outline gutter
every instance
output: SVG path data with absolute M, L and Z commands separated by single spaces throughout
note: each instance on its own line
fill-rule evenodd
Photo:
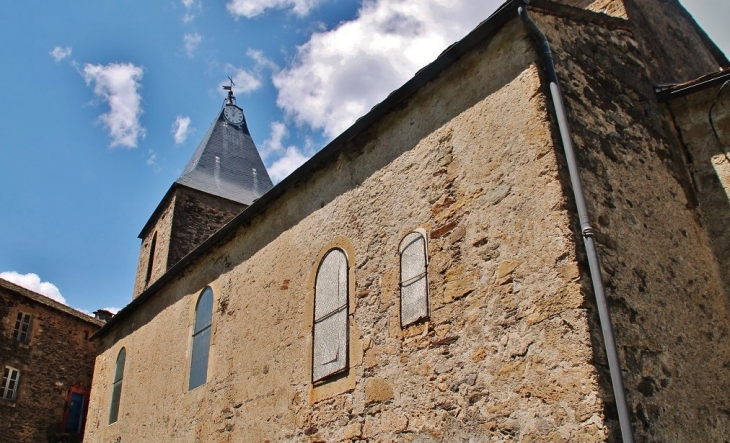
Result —
M 579 218 L 581 231 L 583 238 L 596 300 L 609 368 L 613 391 L 618 413 L 623 443 L 633 443 L 634 441 L 619 360 L 601 272 L 601 268 L 594 240 L 594 230 L 591 225 L 586 205 L 584 192 L 581 183 L 579 170 L 562 95 L 549 43 L 545 35 L 529 16 L 524 6 L 520 6 L 518 12 L 529 34 L 539 41 L 540 49 L 549 83 L 549 87 L 557 119 Z M 530 0 L 524 0 L 525 5 Z

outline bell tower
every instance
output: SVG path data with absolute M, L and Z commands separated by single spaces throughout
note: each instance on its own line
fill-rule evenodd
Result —
M 234 84 L 231 80 L 231 85 L 222 87 L 229 92 L 226 100 L 180 177 L 174 182 L 138 236 L 142 240 L 133 294 L 134 299 L 168 270 L 230 220 L 270 189 L 273 185 L 259 153 L 251 137 L 243 111 L 237 104 L 232 88 Z

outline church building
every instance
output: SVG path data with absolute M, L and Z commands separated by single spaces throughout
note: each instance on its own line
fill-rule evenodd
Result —
M 277 185 L 272 184 L 232 92 L 180 177 L 170 188 L 140 234 L 142 243 L 132 301 L 91 337 L 99 343 L 84 440 L 91 442 L 258 442 L 725 441 L 730 439 L 730 90 L 730 62 L 676 0 L 510 0 Z

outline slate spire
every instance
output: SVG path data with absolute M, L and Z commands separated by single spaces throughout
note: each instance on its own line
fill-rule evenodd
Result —
M 272 182 L 249 132 L 242 109 L 237 106 L 232 90 L 233 82 L 230 86 L 223 86 L 229 92 L 225 104 L 205 135 L 182 174 L 175 182 L 195 189 L 247 205 L 251 205 L 259 197 L 273 187 Z

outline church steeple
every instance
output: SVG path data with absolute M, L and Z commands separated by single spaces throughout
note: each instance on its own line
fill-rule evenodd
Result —
M 176 182 L 207 193 L 248 205 L 274 186 L 273 185 L 249 132 L 242 109 L 238 107 L 232 90 L 233 82 L 230 86 L 223 86 L 229 92 L 225 104 L 209 129 L 180 177 Z
M 273 185 L 248 129 L 243 111 L 236 103 L 232 80 L 230 86 L 224 86 L 228 93 L 225 103 L 206 133 L 180 177 L 175 181 L 139 235 L 142 241 L 134 292 L 135 297 L 216 231 L 270 189 Z

